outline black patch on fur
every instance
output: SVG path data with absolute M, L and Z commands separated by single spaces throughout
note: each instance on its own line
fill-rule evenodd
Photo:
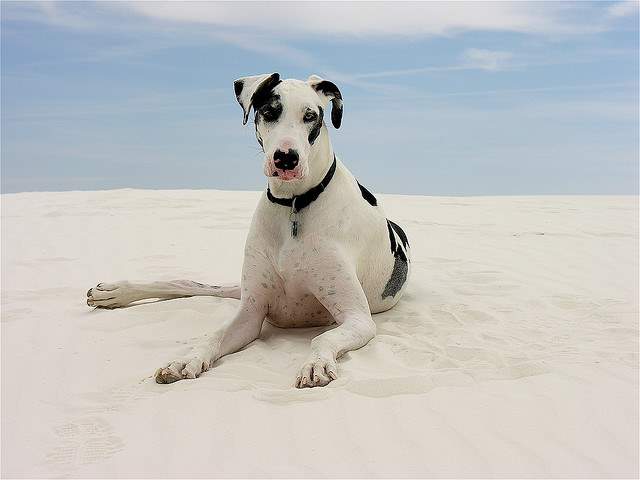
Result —
M 332 96 L 339 99 L 343 99 L 341 93 L 336 85 L 332 82 L 324 80 L 315 85 L 316 91 L 320 91 L 328 96 Z
M 266 122 L 276 122 L 279 118 L 283 111 L 283 107 L 280 101 L 280 96 L 272 92 L 272 93 L 260 107 L 256 107 L 256 119 L 259 117 L 263 119 Z
M 388 230 L 390 241 L 390 246 L 392 254 L 396 257 L 400 257 L 407 261 L 407 258 L 403 247 L 398 244 L 395 238 L 394 231 L 395 230 L 392 226 L 393 222 L 387 221 Z M 402 242 L 402 237 L 401 240 Z
M 390 225 L 400 238 L 404 247 L 407 248 L 409 245 L 408 239 L 405 233 L 400 226 L 393 222 L 394 221 L 387 220 Z
M 362 197 L 372 206 L 377 206 L 377 200 L 375 196 L 367 189 L 364 187 L 358 182 L 357 183 L 359 188 L 361 192 Z
M 310 131 L 308 138 L 309 144 L 312 145 L 320 134 L 323 123 L 323 111 L 322 107 L 319 107 L 319 114 Z
M 275 73 L 270 76 L 264 81 L 262 83 L 254 93 L 251 99 L 251 103 L 256 111 L 262 106 L 267 103 L 271 101 L 274 96 L 273 89 L 281 82 L 280 77 L 278 73 Z
M 391 227 L 388 220 L 387 221 L 388 230 L 390 241 L 390 245 L 392 254 L 396 255 L 396 247 L 397 247 L 396 243 L 395 236 Z
M 408 273 L 408 263 L 400 257 L 396 257 L 393 270 L 382 294 L 382 298 L 393 297 L 401 290 L 406 281 Z
M 382 294 L 383 299 L 390 296 L 393 297 L 400 291 L 406 281 L 408 273 L 408 260 L 406 250 L 409 245 L 407 237 L 403 230 L 395 223 L 387 219 L 387 224 L 390 242 L 391 251 L 395 258 L 394 268 Z M 399 236 L 402 246 L 396 240 L 395 235 Z
M 239 98 L 244 86 L 244 81 L 242 80 L 236 80 L 234 83 L 234 89 L 236 97 L 237 98 Z
M 343 114 L 343 101 L 341 93 L 337 86 L 332 82 L 324 80 L 313 87 L 316 90 L 332 98 L 332 108 L 331 117 L 333 126 L 337 129 L 340 128 Z
M 336 100 L 332 100 L 332 111 L 331 113 L 332 123 L 336 129 L 340 128 L 343 112 L 343 105 L 341 99 L 338 103 Z

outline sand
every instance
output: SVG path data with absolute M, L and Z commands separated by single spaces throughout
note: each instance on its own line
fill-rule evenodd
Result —
M 181 354 L 235 310 L 235 299 L 196 298 L 157 302 L 113 311 L 93 310 L 85 305 L 85 291 L 99 281 L 192 279 L 203 282 L 235 282 L 239 277 L 244 239 L 259 192 L 113 190 L 115 191 L 2 194 L 2 477 L 454 477 L 638 477 L 638 197 L 454 197 L 382 196 L 388 216 L 405 227 L 412 245 L 413 272 L 406 296 L 394 310 L 375 316 L 379 335 L 365 347 L 339 360 L 339 379 L 324 388 L 294 390 L 294 376 L 307 354 L 309 342 L 321 329 L 283 330 L 265 325 L 261 338 L 196 380 L 157 386 L 151 376 L 156 368 Z

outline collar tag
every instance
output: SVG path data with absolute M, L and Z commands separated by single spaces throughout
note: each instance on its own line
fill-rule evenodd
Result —
M 291 233 L 292 237 L 297 237 L 298 229 L 298 210 L 296 207 L 296 203 L 297 197 L 294 196 L 292 199 L 292 204 L 289 219 L 291 223 Z

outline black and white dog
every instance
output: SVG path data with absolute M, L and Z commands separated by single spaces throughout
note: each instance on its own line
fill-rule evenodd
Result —
M 210 286 L 191 281 L 156 282 L 150 284 L 102 283 L 88 291 L 88 306 L 116 308 L 147 298 L 173 298 L 203 295 L 240 299 L 238 312 L 203 343 L 194 347 L 190 354 L 159 369 L 155 376 L 157 383 L 168 383 L 187 378 L 196 378 L 223 356 L 239 350 L 258 337 L 264 320 L 280 327 L 305 327 L 338 324 L 312 340 L 310 354 L 297 374 L 296 387 L 325 386 L 338 376 L 336 359 L 345 352 L 362 347 L 375 336 L 376 327 L 371 314 L 388 310 L 398 302 L 406 286 L 410 268 L 410 255 L 407 237 L 398 225 L 387 219 L 377 199 L 357 181 L 334 153 L 324 121 L 327 105 L 331 102 L 331 121 L 335 128 L 340 128 L 343 110 L 342 96 L 335 84 L 313 75 L 306 82 L 293 79 L 281 80 L 278 73 L 241 78 L 234 83 L 236 97 L 242 107 L 245 125 L 253 107 L 255 114 L 256 137 L 265 154 L 264 172 L 268 179 L 268 186 L 255 211 L 246 244 L 241 284 L 226 286 Z

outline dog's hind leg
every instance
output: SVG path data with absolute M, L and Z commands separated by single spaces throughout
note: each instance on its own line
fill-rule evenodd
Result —
M 228 285 L 208 285 L 188 280 L 177 280 L 166 282 L 156 282 L 145 284 L 137 284 L 124 281 L 113 283 L 101 283 L 87 291 L 87 306 L 112 309 L 127 306 L 134 302 L 146 299 L 171 299 L 196 296 L 209 296 L 240 299 L 240 284 Z

